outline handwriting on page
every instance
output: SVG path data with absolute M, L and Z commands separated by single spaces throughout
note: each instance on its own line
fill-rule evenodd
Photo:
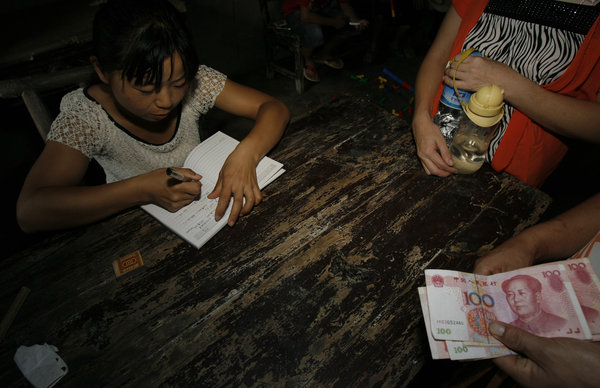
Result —
M 204 193 L 201 199 L 193 202 L 176 212 L 170 212 L 162 208 L 152 204 L 142 206 L 146 211 L 158 219 L 164 224 L 168 226 L 176 233 L 182 237 L 194 243 L 194 245 L 201 246 L 218 232 L 227 222 L 228 215 L 231 210 L 231 203 L 230 203 L 224 216 L 218 221 L 215 220 L 215 215 L 218 199 L 208 199 Z

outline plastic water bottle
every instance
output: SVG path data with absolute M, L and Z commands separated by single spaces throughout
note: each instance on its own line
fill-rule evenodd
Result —
M 433 118 L 433 122 L 440 127 L 441 132 L 445 139 L 448 147 L 450 145 L 458 129 L 460 120 L 464 113 L 461 105 L 461 101 L 466 104 L 469 100 L 472 93 L 464 90 L 458 90 L 460 97 L 457 95 L 453 87 L 444 84 L 444 86 L 439 104 L 438 111 Z M 482 54 L 474 50 L 470 55 L 477 56 L 482 56 Z
M 504 114 L 503 89 L 494 84 L 490 84 L 483 87 L 473 94 L 465 108 L 465 113 L 460 120 L 459 127 L 453 140 L 449 148 L 455 167 L 460 174 L 470 174 L 476 172 L 481 167 L 485 160 L 485 156 L 490 140 L 497 128 L 500 121 Z

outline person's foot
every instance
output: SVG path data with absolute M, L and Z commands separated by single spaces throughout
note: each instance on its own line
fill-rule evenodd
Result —
M 303 72 L 304 78 L 312 82 L 320 82 L 318 74 L 314 65 L 308 64 L 304 66 Z
M 327 58 L 325 59 L 315 59 L 315 62 L 324 64 L 332 68 L 337 69 L 342 69 L 344 68 L 344 64 L 342 60 L 338 58 Z

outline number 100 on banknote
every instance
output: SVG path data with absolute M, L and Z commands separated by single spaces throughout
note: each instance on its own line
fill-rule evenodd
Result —
M 436 270 L 425 270 L 427 293 L 430 309 L 430 319 L 433 338 L 438 340 L 471 341 L 490 343 L 496 343 L 496 339 L 490 338 L 487 328 L 488 323 L 496 319 L 493 309 L 495 305 L 494 297 L 480 290 L 475 275 L 456 271 Z
M 583 339 L 591 338 L 590 331 L 570 281 L 566 275 L 565 267 L 557 264 L 532 267 L 516 271 L 487 276 L 481 276 L 464 272 L 444 270 L 425 270 L 432 336 L 437 340 L 465 341 L 472 344 L 493 345 L 500 343 L 488 333 L 488 324 L 495 320 L 509 323 L 540 336 L 553 337 L 559 336 Z

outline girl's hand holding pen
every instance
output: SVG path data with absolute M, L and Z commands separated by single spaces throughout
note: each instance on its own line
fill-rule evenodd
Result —
M 169 168 L 166 169 L 166 174 L 171 177 L 181 182 L 184 182 L 190 180 L 191 182 L 191 179 L 186 178 L 183 174 L 174 169 L 169 167 Z
M 166 175 L 179 181 L 174 183 L 189 182 L 193 182 L 200 183 L 202 176 L 196 173 L 192 170 L 188 168 L 176 169 L 170 167 L 166 169 Z
M 161 184 L 151 190 L 152 202 L 171 212 L 175 212 L 200 197 L 202 185 L 200 181 L 202 177 L 190 169 L 184 168 L 168 168 L 154 171 L 146 175 L 156 176 L 158 180 L 152 179 L 152 181 Z

